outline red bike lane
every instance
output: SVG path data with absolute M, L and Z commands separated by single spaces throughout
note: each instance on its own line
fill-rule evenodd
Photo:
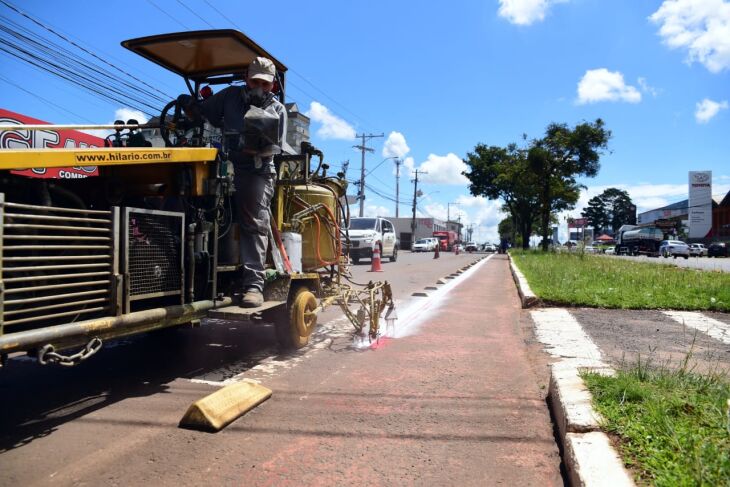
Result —
M 230 426 L 225 436 L 247 435 L 250 448 L 237 467 L 218 470 L 219 480 L 242 481 L 249 485 L 562 485 L 559 452 L 554 440 L 549 414 L 519 328 L 520 309 L 506 260 L 496 258 L 482 265 L 449 292 L 409 337 L 382 340 L 377 346 L 339 357 L 324 353 L 314 358 L 327 368 L 317 375 L 320 366 L 311 363 L 267 384 L 274 390 L 274 397 L 256 412 Z

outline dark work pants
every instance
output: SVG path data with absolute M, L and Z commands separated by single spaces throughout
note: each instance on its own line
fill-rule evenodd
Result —
M 270 205 L 274 192 L 274 175 L 247 170 L 236 165 L 234 177 L 235 192 L 234 197 L 240 228 L 240 258 L 243 265 L 243 291 L 253 288 L 263 292 L 264 280 L 264 268 L 266 260 L 270 222 Z

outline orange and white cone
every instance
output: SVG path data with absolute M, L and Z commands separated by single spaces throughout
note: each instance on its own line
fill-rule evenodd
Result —
M 371 268 L 369 272 L 383 272 L 381 266 L 381 262 L 380 249 L 376 246 L 373 252 L 371 262 Z

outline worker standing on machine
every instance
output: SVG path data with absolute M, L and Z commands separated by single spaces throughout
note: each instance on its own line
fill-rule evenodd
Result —
M 241 307 L 257 307 L 263 304 L 264 269 L 267 253 L 270 222 L 270 204 L 273 196 L 276 175 L 273 160 L 274 155 L 280 153 L 284 145 L 287 122 L 286 109 L 273 92 L 276 70 L 274 63 L 266 57 L 258 57 L 251 62 L 248 68 L 245 86 L 231 86 L 204 100 L 200 105 L 201 112 L 211 124 L 222 129 L 225 140 L 224 148 L 234 168 L 234 200 L 240 232 L 240 260 L 243 266 Z

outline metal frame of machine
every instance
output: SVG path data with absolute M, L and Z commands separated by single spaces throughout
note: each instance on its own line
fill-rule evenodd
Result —
M 225 255 L 236 232 L 230 206 L 231 188 L 230 169 L 220 150 L 205 145 L 201 127 L 183 126 L 179 109 L 173 101 L 162 110 L 159 128 L 170 134 L 192 131 L 200 146 L 129 148 L 41 149 L 0 150 L 0 365 L 12 353 L 25 352 L 37 357 L 40 363 L 75 365 L 99 351 L 102 341 L 170 326 L 195 323 L 207 316 L 229 319 L 274 321 L 279 342 L 290 349 L 305 346 L 315 327 L 318 312 L 337 301 L 359 331 L 368 327 L 371 339 L 378 339 L 380 314 L 394 306 L 388 282 L 372 282 L 360 287 L 347 284 L 346 256 L 341 255 L 340 231 L 346 231 L 346 206 L 341 203 L 346 184 L 342 177 L 327 176 L 322 153 L 307 144 L 302 146 L 302 153 L 279 156 L 272 224 L 274 243 L 270 245 L 272 265 L 264 291 L 266 303 L 261 308 L 247 309 L 235 306 L 239 261 Z M 148 37 L 123 42 L 124 46 L 182 76 L 194 96 L 202 83 L 219 84 L 241 79 L 241 71 L 252 57 L 262 55 L 273 59 L 279 70 L 279 94 L 283 102 L 285 66 L 238 31 L 201 31 Z M 179 253 L 180 290 L 130 295 L 129 216 L 133 212 L 180 218 L 180 236 L 155 237 L 150 230 L 134 230 L 140 245 L 158 245 L 157 256 L 172 245 Z M 65 167 L 91 164 L 100 167 L 98 179 L 36 180 L 12 174 L 7 170 L 23 167 Z M 50 298 L 55 304 L 15 312 L 30 314 L 33 325 L 15 326 L 5 318 L 8 303 L 6 286 L 16 281 L 38 283 L 33 289 L 15 293 L 29 304 Z M 64 309 L 63 296 L 86 293 L 89 285 L 83 280 L 87 274 L 106 278 L 105 307 L 95 306 L 100 298 L 78 300 L 82 308 L 73 312 L 44 314 L 47 310 Z M 279 233 L 295 230 L 303 233 L 306 265 L 301 273 L 282 266 L 287 260 Z M 195 54 L 196 63 L 182 63 L 175 46 L 189 50 L 194 46 L 223 46 L 219 64 Z M 171 267 L 145 261 L 145 278 L 165 279 Z M 66 129 L 80 126 L 19 125 L 0 126 L 0 130 Z M 40 266 L 50 247 L 61 247 L 65 241 L 70 246 L 53 256 L 61 265 Z M 102 232 L 87 226 L 101 219 L 93 216 L 108 215 L 110 228 Z M 32 207 L 39 216 L 8 215 L 7 208 Z M 7 254 L 14 238 L 26 244 L 14 257 Z M 62 289 L 67 291 L 45 297 L 34 294 L 40 289 Z M 60 352 L 82 346 L 78 352 L 68 356 Z M 45 221 L 72 223 L 51 228 Z M 316 170 L 309 167 L 314 156 L 320 160 Z M 129 129 L 148 128 L 153 126 L 123 125 Z M 110 270 L 90 269 L 107 264 Z M 351 302 L 360 307 L 354 312 L 349 309 Z M 167 112 L 176 108 L 171 120 Z

